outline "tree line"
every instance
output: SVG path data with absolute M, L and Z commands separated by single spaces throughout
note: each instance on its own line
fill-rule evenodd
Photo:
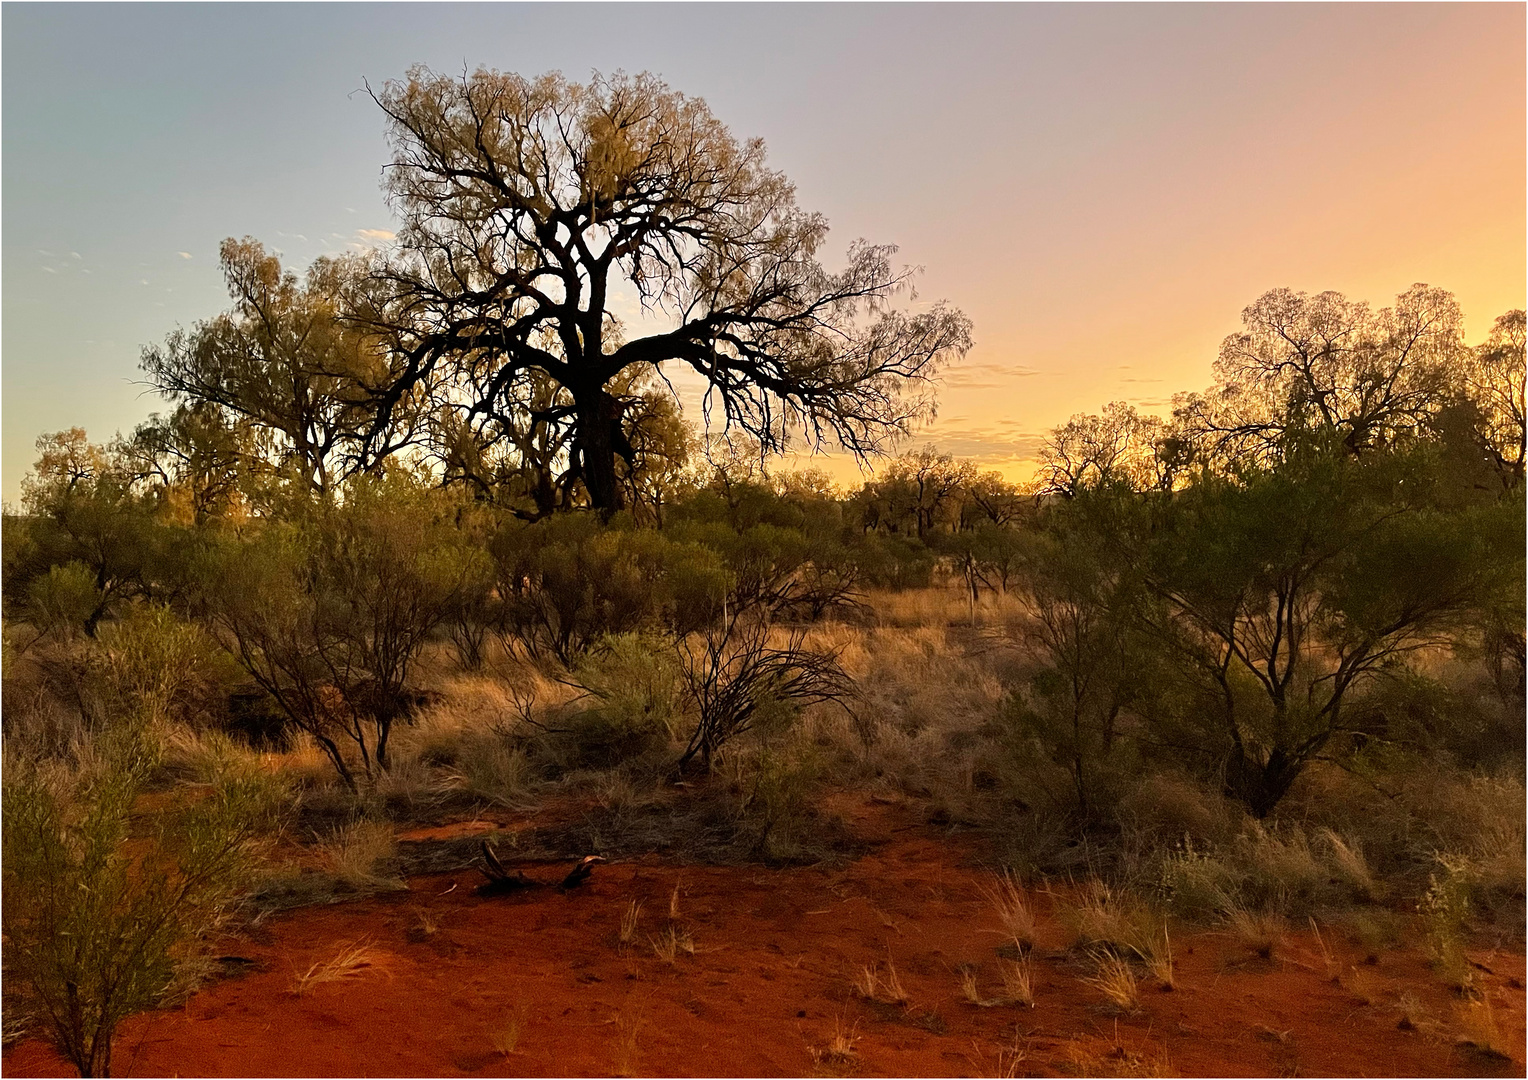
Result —
M 41 634 L 92 635 L 127 603 L 166 605 L 204 622 L 291 723 L 311 733 L 347 781 L 387 768 L 389 730 L 409 715 L 412 667 L 429 639 L 448 640 L 465 666 L 479 665 L 490 640 L 564 667 L 614 634 L 658 631 L 677 644 L 728 627 L 710 668 L 764 646 L 743 630 L 749 619 L 796 624 L 857 610 L 867 590 L 959 581 L 970 596 L 1016 593 L 1030 614 L 1014 632 L 1046 658 L 1046 671 L 1013 692 L 1010 721 L 1069 768 L 1084 815 L 1099 775 L 1144 752 L 1188 755 L 1258 814 L 1270 812 L 1308 762 L 1388 739 L 1399 706 L 1375 704 L 1417 682 L 1411 659 L 1439 646 L 1478 652 L 1508 697 L 1523 697 L 1524 313 L 1505 313 L 1481 345 L 1466 345 L 1458 302 L 1445 290 L 1417 284 L 1380 311 L 1338 295 L 1272 290 L 1249 306 L 1219 352 L 1210 389 L 1179 395 L 1166 419 L 1118 402 L 1055 428 L 1026 484 L 926 448 L 891 460 L 857 491 L 839 492 L 820 472 L 771 473 L 769 458 L 802 437 L 874 456 L 931 410 L 931 377 L 970 346 L 969 321 L 942 303 L 914 315 L 893 302 L 912 282 L 883 248 L 856 245 L 838 274 L 815 261 L 827 225 L 796 207 L 788 180 L 765 167 L 762 144 L 737 142 L 704 106 L 643 75 L 573 83 L 486 72 L 448 79 L 421 68 L 375 92 L 394 147 L 386 185 L 405 226 L 392 250 L 318 261 L 300 279 L 254 239 L 221 248 L 230 309 L 143 352 L 143 370 L 174 408 L 102 447 L 77 429 L 42 437 L 21 510 L 5 518 L 5 613 Z M 705 378 L 707 431 L 681 415 L 661 365 L 678 362 Z M 632 339 L 610 308 L 616 288 L 631 290 L 672 328 Z M 810 658 L 789 651 L 762 664 L 775 684 Z

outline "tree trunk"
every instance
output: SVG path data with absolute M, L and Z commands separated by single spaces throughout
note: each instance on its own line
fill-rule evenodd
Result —
M 606 519 L 625 508 L 625 494 L 616 475 L 616 457 L 619 431 L 620 411 L 618 402 L 601 388 L 577 397 L 578 428 L 575 445 L 581 461 L 582 475 L 592 506 Z

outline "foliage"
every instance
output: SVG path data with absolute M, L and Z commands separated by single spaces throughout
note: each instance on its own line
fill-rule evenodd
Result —
M 5 764 L 3 825 L 4 917 L 8 965 L 31 984 L 61 1052 L 86 1076 L 110 1076 L 112 1033 L 125 1014 L 155 1005 L 172 980 L 177 953 L 217 916 L 237 890 L 249 841 L 264 811 L 260 790 L 239 774 L 224 775 L 205 798 L 159 822 L 149 842 L 129 841 L 129 818 L 148 763 L 130 744 L 119 741 L 96 757 L 88 752 L 75 771 L 62 764 L 38 764 L 9 756 Z
M 892 306 L 911 283 L 912 271 L 892 268 L 893 248 L 855 244 L 842 273 L 828 273 L 816 259 L 828 229 L 822 217 L 799 210 L 789 180 L 767 167 L 761 141 L 737 141 L 700 100 L 677 94 L 652 75 L 598 77 L 580 86 L 553 74 L 534 79 L 483 69 L 452 78 L 418 66 L 372 95 L 386 115 L 394 154 L 386 175 L 389 195 L 404 224 L 395 253 L 353 297 L 354 318 L 392 340 L 379 429 L 417 386 L 437 385 L 439 394 L 541 443 L 566 447 L 566 465 L 552 481 L 567 494 L 577 488 L 606 516 L 629 504 L 619 473 L 637 464 L 640 418 L 651 413 L 618 378 L 675 361 L 697 372 L 728 422 L 775 452 L 795 430 L 815 444 L 831 439 L 864 456 L 927 415 L 932 400 L 920 390 L 938 366 L 970 348 L 970 321 L 944 304 L 914 315 Z M 624 286 L 674 321 L 674 329 L 628 340 L 608 301 Z M 545 409 L 525 410 L 532 388 L 552 386 Z
M 1451 512 L 1429 499 L 1427 459 L 1412 452 L 1372 453 L 1359 462 L 1318 446 L 1293 453 L 1279 468 L 1244 470 L 1234 481 L 1206 475 L 1165 507 L 1143 553 L 1155 605 L 1143 615 L 1200 691 L 1185 705 L 1163 710 L 1169 740 L 1215 756 L 1229 791 L 1262 816 L 1275 806 L 1307 763 L 1350 727 L 1343 708 L 1416 650 L 1448 642 L 1509 575 L 1514 560 L 1492 523 L 1511 509 L 1497 505 Z
M 711 628 L 678 642 L 680 674 L 698 720 L 678 764 L 682 770 L 698 755 L 708 770 L 715 752 L 730 739 L 747 731 L 782 724 L 804 705 L 829 702 L 847 706 L 855 687 L 834 653 L 817 653 L 803 648 L 805 634 L 793 631 L 783 649 L 769 646 L 769 624 L 734 614 L 722 626 Z
M 242 425 L 254 425 L 263 437 L 225 442 L 221 454 L 224 471 L 240 458 L 256 459 L 321 496 L 328 496 L 353 465 L 356 440 L 371 428 L 366 385 L 381 374 L 383 362 L 377 342 L 340 318 L 341 296 L 349 279 L 365 271 L 360 257 L 319 258 L 301 282 L 255 239 L 224 240 L 219 254 L 233 309 L 196 327 L 190 332 L 174 331 L 163 346 L 145 349 L 141 366 L 162 395 L 202 412 L 202 424 L 238 431 Z M 166 438 L 146 431 L 142 441 L 164 445 Z M 407 431 L 397 435 L 397 446 L 408 442 Z M 401 421 L 406 411 L 400 408 L 393 415 Z
M 491 541 L 502 605 L 502 626 L 534 656 L 552 656 L 568 666 L 602 637 L 653 627 L 684 635 L 718 616 L 727 590 L 727 577 L 714 554 L 702 547 L 619 522 L 607 528 L 593 515 L 575 513 L 532 524 L 507 522 Z
M 360 477 L 348 484 L 343 505 L 313 505 L 302 520 L 265 525 L 250 541 L 224 540 L 203 563 L 201 601 L 230 652 L 299 728 L 313 735 L 347 785 L 356 783 L 340 741 L 353 745 L 365 776 L 388 767 L 388 740 L 393 724 L 409 712 L 408 686 L 411 666 L 430 635 L 452 612 L 476 576 L 483 555 L 466 543 L 455 526 L 450 502 L 401 472 L 383 481 Z

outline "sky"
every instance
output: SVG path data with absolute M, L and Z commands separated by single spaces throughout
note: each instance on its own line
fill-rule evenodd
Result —
M 141 349 L 228 306 L 216 252 L 225 236 L 256 236 L 299 270 L 323 253 L 383 243 L 396 224 L 379 187 L 387 152 L 381 113 L 364 92 L 420 63 L 446 73 L 482 66 L 526 74 L 654 71 L 680 92 L 703 98 L 738 137 L 763 137 L 771 164 L 794 180 L 801 206 L 826 214 L 837 259 L 856 238 L 900 244 L 902 260 L 922 267 L 921 299 L 947 299 L 974 319 L 976 347 L 944 380 L 939 417 L 918 439 L 1022 479 L 1046 430 L 1116 399 L 1162 414 L 1173 392 L 1205 387 L 1220 340 L 1239 327 L 1239 312 L 1268 289 L 1335 290 L 1382 307 L 1416 281 L 1446 287 L 1460 298 L 1472 342 L 1504 311 L 1525 305 L 1525 5 L 1511 4 L 649 5 L 4 4 L 0 9 L 0 400 L 0 495 L 14 503 L 39 434 L 79 425 L 99 442 L 164 408 L 137 370 Z M 841 480 L 858 475 L 844 459 L 827 460 Z

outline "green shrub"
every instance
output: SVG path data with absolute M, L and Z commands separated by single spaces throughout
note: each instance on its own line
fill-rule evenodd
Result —
M 103 597 L 89 568 L 80 562 L 73 561 L 52 567 L 42 576 L 33 580 L 27 591 L 26 615 L 39 633 L 65 636 L 82 632 L 93 614 L 102 603 Z
M 578 767 L 605 768 L 667 748 L 683 728 L 685 717 L 677 660 L 672 649 L 660 642 L 633 633 L 606 637 L 596 649 L 577 660 L 571 679 L 585 694 L 559 723 L 571 748 L 569 764 Z
M 269 808 L 244 776 L 226 774 L 207 796 L 179 812 L 161 817 L 148 843 L 129 842 L 129 816 L 147 769 L 146 758 L 120 742 L 111 752 L 86 751 L 75 768 L 7 759 L 3 789 L 3 918 L 9 968 L 30 983 L 60 1051 L 85 1076 L 110 1076 L 112 1034 L 123 1016 L 155 1005 L 173 981 L 177 956 L 234 898 L 246 867 L 249 842 Z

